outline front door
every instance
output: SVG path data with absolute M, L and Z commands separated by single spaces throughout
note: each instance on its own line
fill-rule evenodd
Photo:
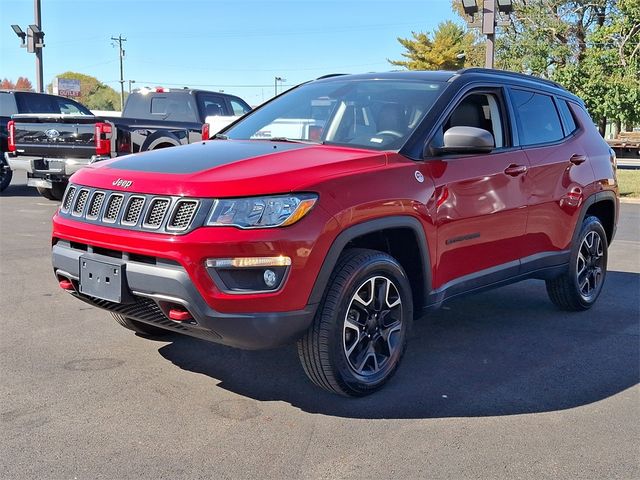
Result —
M 508 120 L 502 89 L 473 91 L 461 100 L 442 125 L 442 133 L 453 126 L 470 126 L 487 130 L 493 135 L 496 148 L 491 153 L 464 155 L 444 155 L 428 162 L 435 182 L 436 219 L 437 225 L 437 257 L 434 288 L 447 296 L 501 280 L 519 273 L 519 260 L 523 253 L 523 239 L 525 234 L 527 217 L 527 195 L 525 181 L 529 164 L 526 156 L 522 150 L 513 147 L 511 136 L 512 125 Z M 440 138 L 437 134 L 434 143 Z

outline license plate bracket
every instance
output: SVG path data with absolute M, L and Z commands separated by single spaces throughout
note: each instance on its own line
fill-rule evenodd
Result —
M 80 293 L 100 299 L 118 303 L 127 303 L 130 298 L 126 280 L 126 262 L 115 259 L 105 260 L 101 258 L 97 258 L 90 254 L 80 255 L 79 264 L 80 277 L 79 288 Z

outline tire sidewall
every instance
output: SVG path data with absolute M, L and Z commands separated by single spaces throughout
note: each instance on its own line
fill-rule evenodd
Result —
M 357 269 L 351 276 L 340 294 L 338 306 L 334 313 L 329 347 L 334 359 L 334 375 L 354 394 L 365 394 L 380 388 L 393 374 L 397 368 L 404 353 L 413 317 L 413 307 L 410 284 L 401 266 L 390 257 L 382 254 L 380 256 L 371 258 Z M 391 368 L 385 368 L 372 378 L 359 375 L 351 368 L 343 350 L 343 336 L 344 320 L 352 298 L 358 288 L 368 279 L 375 276 L 385 276 L 394 283 L 398 290 L 402 303 L 402 325 L 400 345 L 389 361 Z
M 597 217 L 589 216 L 583 222 L 579 235 L 571 253 L 569 273 L 576 298 L 582 307 L 587 308 L 591 307 L 597 300 L 602 290 L 606 277 L 608 258 L 608 242 L 605 230 Z M 600 237 L 603 244 L 603 254 L 602 277 L 596 293 L 590 300 L 586 300 L 581 294 L 577 276 L 577 263 L 578 257 L 582 243 L 586 236 L 590 231 L 595 231 Z

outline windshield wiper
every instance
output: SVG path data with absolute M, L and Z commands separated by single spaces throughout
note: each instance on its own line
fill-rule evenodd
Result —
M 322 142 L 315 141 L 298 139 L 294 139 L 287 137 L 270 137 L 272 138 L 267 139 L 272 142 L 283 142 L 292 143 L 313 144 L 319 144 Z

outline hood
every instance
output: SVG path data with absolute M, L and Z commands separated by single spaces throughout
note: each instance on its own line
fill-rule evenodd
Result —
M 225 197 L 283 193 L 303 190 L 316 184 L 324 179 L 384 165 L 387 157 L 383 152 L 322 145 L 264 141 L 212 140 L 184 146 L 169 148 L 135 154 L 108 161 L 96 163 L 80 170 L 72 177 L 71 182 L 93 187 L 142 193 L 165 195 L 179 195 L 199 197 Z

